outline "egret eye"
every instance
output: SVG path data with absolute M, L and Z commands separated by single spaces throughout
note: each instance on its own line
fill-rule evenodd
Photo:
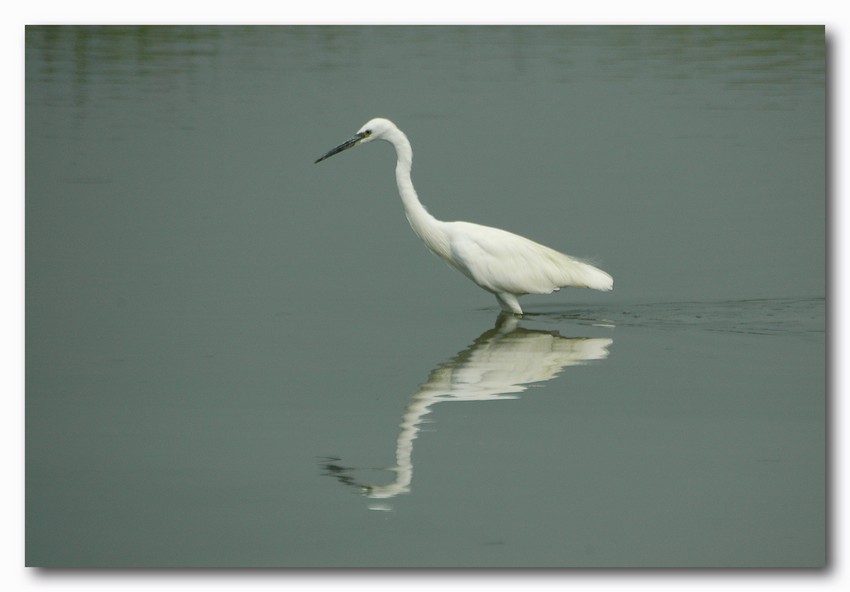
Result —
M 371 130 L 366 130 L 362 133 L 364 133 L 364 137 L 367 137 L 371 136 L 372 132 Z

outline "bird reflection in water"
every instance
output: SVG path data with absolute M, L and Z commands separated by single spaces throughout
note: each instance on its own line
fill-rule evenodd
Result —
M 455 401 L 490 401 L 516 398 L 532 384 L 554 379 L 564 368 L 607 358 L 611 338 L 564 338 L 559 333 L 519 328 L 517 316 L 502 314 L 495 328 L 488 330 L 476 339 L 473 344 L 433 370 L 426 381 L 412 397 L 403 416 L 396 444 L 396 466 L 386 469 L 396 475 L 390 484 L 378 485 L 360 482 L 354 475 L 358 469 L 337 464 L 341 458 L 327 458 L 323 460 L 324 474 L 335 478 L 344 484 L 359 488 L 368 498 L 387 499 L 410 491 L 413 473 L 412 455 L 414 442 L 433 405 L 437 403 Z M 389 509 L 377 505 L 374 509 Z

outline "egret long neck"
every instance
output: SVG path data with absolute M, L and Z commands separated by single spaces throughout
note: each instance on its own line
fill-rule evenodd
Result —
M 394 146 L 397 154 L 396 175 L 397 186 L 405 211 L 406 216 L 413 230 L 426 244 L 433 251 L 442 257 L 448 247 L 444 233 L 440 228 L 440 222 L 433 217 L 425 208 L 419 200 L 411 179 L 412 157 L 412 149 L 406 136 L 400 130 L 397 135 L 392 138 L 391 142 Z

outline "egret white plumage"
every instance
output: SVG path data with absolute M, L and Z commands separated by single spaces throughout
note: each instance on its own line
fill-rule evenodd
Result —
M 613 286 L 613 279 L 609 274 L 581 260 L 557 251 L 526 238 L 500 229 L 461 221 L 446 222 L 438 220 L 429 213 L 419 200 L 411 179 L 412 149 L 407 136 L 392 122 L 383 118 L 375 118 L 366 123 L 353 137 L 329 151 L 315 161 L 317 163 L 352 147 L 377 140 L 389 142 L 395 149 L 397 157 L 396 181 L 406 216 L 413 230 L 431 251 L 485 290 L 495 295 L 502 310 L 519 315 L 524 314 L 516 297 L 523 295 L 552 293 L 563 287 L 578 287 L 609 291 Z

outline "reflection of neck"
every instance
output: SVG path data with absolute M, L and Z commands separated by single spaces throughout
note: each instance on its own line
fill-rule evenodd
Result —
M 428 397 L 423 397 L 421 392 L 416 394 L 413 400 L 407 407 L 402 419 L 401 428 L 396 445 L 396 466 L 389 470 L 396 472 L 396 478 L 393 483 L 382 486 L 367 486 L 368 496 L 374 498 L 387 498 L 409 492 L 412 479 L 413 467 L 412 460 L 413 442 L 417 437 L 424 417 L 431 412 L 430 407 L 440 400 Z

